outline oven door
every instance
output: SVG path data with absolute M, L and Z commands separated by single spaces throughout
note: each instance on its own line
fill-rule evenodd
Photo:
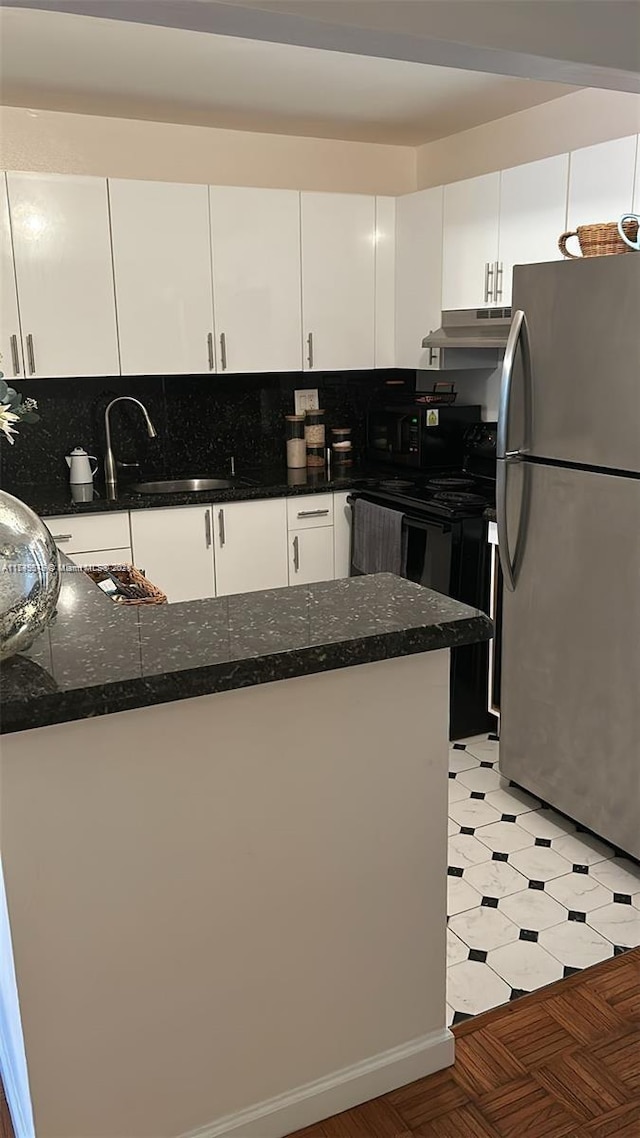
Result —
M 409 513 L 403 507 L 396 507 L 394 503 L 374 495 L 353 493 L 349 501 L 356 497 L 363 497 L 386 508 L 396 508 L 405 515 L 403 525 L 406 530 L 407 541 L 406 554 L 406 569 L 403 575 L 408 579 L 447 595 L 451 595 L 451 575 L 453 542 L 451 526 L 448 522 Z M 350 572 L 352 576 L 360 574 L 351 564 Z

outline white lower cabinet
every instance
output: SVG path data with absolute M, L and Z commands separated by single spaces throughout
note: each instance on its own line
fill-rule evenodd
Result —
M 287 509 L 286 498 L 232 503 L 212 506 L 215 537 L 215 557 L 217 592 L 219 596 L 283 587 L 288 584 L 287 533 Z
M 131 532 L 134 563 L 158 587 L 166 594 L 169 602 L 188 601 L 216 596 L 212 536 L 211 506 L 188 506 L 131 511 Z
M 351 491 L 347 492 L 334 493 L 334 573 L 335 579 L 347 578 L 350 574 L 352 518 L 352 511 L 348 501 Z
M 289 569 L 288 584 L 293 585 L 303 585 L 321 581 L 332 580 L 334 576 L 334 542 L 332 525 L 289 532 Z

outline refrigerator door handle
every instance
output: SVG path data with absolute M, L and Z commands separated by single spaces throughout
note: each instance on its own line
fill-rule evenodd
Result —
M 508 450 L 508 433 L 514 364 L 517 350 L 522 336 L 522 348 L 526 373 L 529 368 L 529 348 L 525 313 L 520 309 L 514 313 L 505 352 L 502 370 L 497 439 L 497 466 L 496 509 L 499 556 L 506 588 L 510 591 L 515 591 L 515 560 L 512 556 L 509 544 L 507 517 L 507 481 L 508 465 L 521 462 L 526 452 L 524 449 Z

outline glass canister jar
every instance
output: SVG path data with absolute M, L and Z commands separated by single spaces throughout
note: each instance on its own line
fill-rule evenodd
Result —
M 286 445 L 287 455 L 287 468 L 292 469 L 299 469 L 306 468 L 307 462 L 307 445 L 305 439 L 305 415 L 290 415 L 285 417 L 287 441 Z
M 325 428 L 324 415 L 325 413 L 323 409 L 318 409 L 314 410 L 307 410 L 305 422 L 305 435 L 307 448 L 325 447 Z
M 307 467 L 319 469 L 325 467 L 326 455 L 325 446 L 315 446 L 313 447 L 307 446 Z
M 352 438 L 351 440 L 352 428 L 333 428 L 331 432 L 332 461 L 337 465 L 348 465 L 352 464 Z

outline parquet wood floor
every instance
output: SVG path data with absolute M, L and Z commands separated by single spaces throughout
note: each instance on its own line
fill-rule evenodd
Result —
M 640 1138 L 640 949 L 634 949 L 518 1000 L 464 1022 L 453 1029 L 456 1039 L 456 1065 L 301 1131 L 289 1138 Z

